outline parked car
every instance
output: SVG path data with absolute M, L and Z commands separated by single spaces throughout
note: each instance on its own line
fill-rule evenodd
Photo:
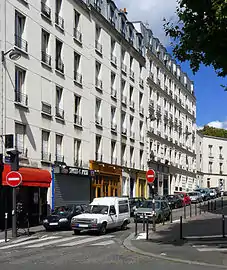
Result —
M 186 206 L 191 204 L 191 200 L 189 196 L 186 192 L 174 192 L 174 194 L 177 194 L 181 196 L 183 200 L 183 205 L 187 205 Z
M 177 194 L 173 194 L 175 195 L 167 195 L 165 196 L 171 209 L 179 208 L 183 206 L 183 200 L 181 196 Z
M 71 229 L 71 221 L 72 217 L 80 214 L 85 212 L 88 206 L 84 204 L 78 204 L 74 205 L 71 205 L 56 207 L 52 213 L 43 220 L 43 225 L 48 232 L 48 230 L 59 229 Z
M 196 191 L 191 191 L 193 192 L 188 192 L 188 194 L 191 200 L 191 203 L 199 203 L 203 201 L 202 195 L 201 193 Z
M 214 189 L 216 191 L 217 195 L 217 197 L 221 197 L 221 189 L 218 187 L 211 187 L 211 189 Z
M 170 208 L 168 204 L 165 200 L 156 200 L 155 203 L 155 219 L 157 223 L 162 222 L 163 218 L 165 220 L 169 220 L 170 218 L 171 212 Z M 152 200 L 148 200 L 144 201 L 141 207 L 137 209 L 138 210 L 134 213 L 137 215 L 137 222 L 143 222 L 143 216 L 144 214 L 147 219 L 148 217 L 149 222 L 152 222 L 153 214 L 153 205 Z M 134 221 L 135 223 L 135 218 Z
M 82 231 L 94 231 L 100 234 L 106 234 L 107 229 L 111 229 L 120 227 L 122 229 L 126 229 L 128 224 L 130 223 L 130 211 L 129 202 L 128 198 L 110 197 L 103 197 L 101 198 L 95 198 L 90 205 L 88 213 L 84 213 L 76 216 L 72 218 L 71 223 L 72 229 L 74 230 L 74 234 L 78 234 Z
M 215 189 L 211 189 L 210 187 L 209 192 L 210 198 L 213 199 L 217 197 L 217 193 Z
M 137 209 L 138 208 L 140 207 L 144 200 L 145 201 L 146 199 L 142 197 L 132 197 L 134 198 L 129 198 L 130 212 L 130 216 L 133 217 L 134 215 L 134 213 Z
M 202 193 L 201 194 L 204 202 L 205 201 L 210 200 L 210 198 L 209 189 L 205 188 L 198 188 L 200 189 L 195 189 L 194 191 Z

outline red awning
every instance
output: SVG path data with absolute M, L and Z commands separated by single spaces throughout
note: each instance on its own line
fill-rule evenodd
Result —
M 47 170 L 25 167 L 23 167 L 19 169 L 19 171 L 22 176 L 22 186 L 37 187 L 50 187 L 51 179 L 51 175 L 49 171 Z M 7 185 L 6 180 L 6 176 L 11 170 L 11 166 L 6 164 L 4 166 L 4 170 L 2 174 L 2 185 L 6 186 Z

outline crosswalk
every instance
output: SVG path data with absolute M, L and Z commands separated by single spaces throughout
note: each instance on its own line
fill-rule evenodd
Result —
M 0 243 L 0 250 L 5 251 L 13 249 L 33 249 L 37 248 L 54 247 L 77 247 L 86 245 L 87 246 L 95 246 L 93 247 L 102 246 L 106 246 L 111 245 L 115 243 L 114 238 L 116 236 L 109 234 L 106 235 L 100 236 L 88 236 L 90 235 L 73 236 L 67 237 L 59 235 L 45 236 L 38 238 L 28 239 L 30 238 L 24 239 L 19 239 L 12 242 L 6 243 Z
M 212 240 L 208 241 L 204 242 L 206 243 L 202 243 L 200 242 L 191 244 L 191 247 L 196 249 L 199 252 L 227 252 L 227 241 L 219 240 Z

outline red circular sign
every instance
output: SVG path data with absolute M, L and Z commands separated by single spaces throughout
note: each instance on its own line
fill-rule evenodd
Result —
M 148 183 L 153 183 L 155 179 L 155 171 L 153 169 L 149 169 L 146 174 L 146 178 Z
M 15 171 L 13 171 L 9 172 L 6 176 L 6 182 L 9 186 L 14 187 L 16 187 L 20 185 L 22 181 L 22 176 L 19 172 Z

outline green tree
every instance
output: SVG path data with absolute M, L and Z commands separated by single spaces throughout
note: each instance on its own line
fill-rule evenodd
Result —
M 178 4 L 176 12 L 178 17 L 178 22 L 168 21 L 164 20 L 164 28 L 167 36 L 172 37 L 173 54 L 180 62 L 189 61 L 191 69 L 195 74 L 199 69 L 200 65 L 203 64 L 206 66 L 213 66 L 218 76 L 223 77 L 227 75 L 227 0 L 177 0 Z
M 202 130 L 200 130 L 201 133 L 205 135 L 216 137 L 227 138 L 227 130 L 223 129 L 216 128 L 208 126 L 204 126 Z

